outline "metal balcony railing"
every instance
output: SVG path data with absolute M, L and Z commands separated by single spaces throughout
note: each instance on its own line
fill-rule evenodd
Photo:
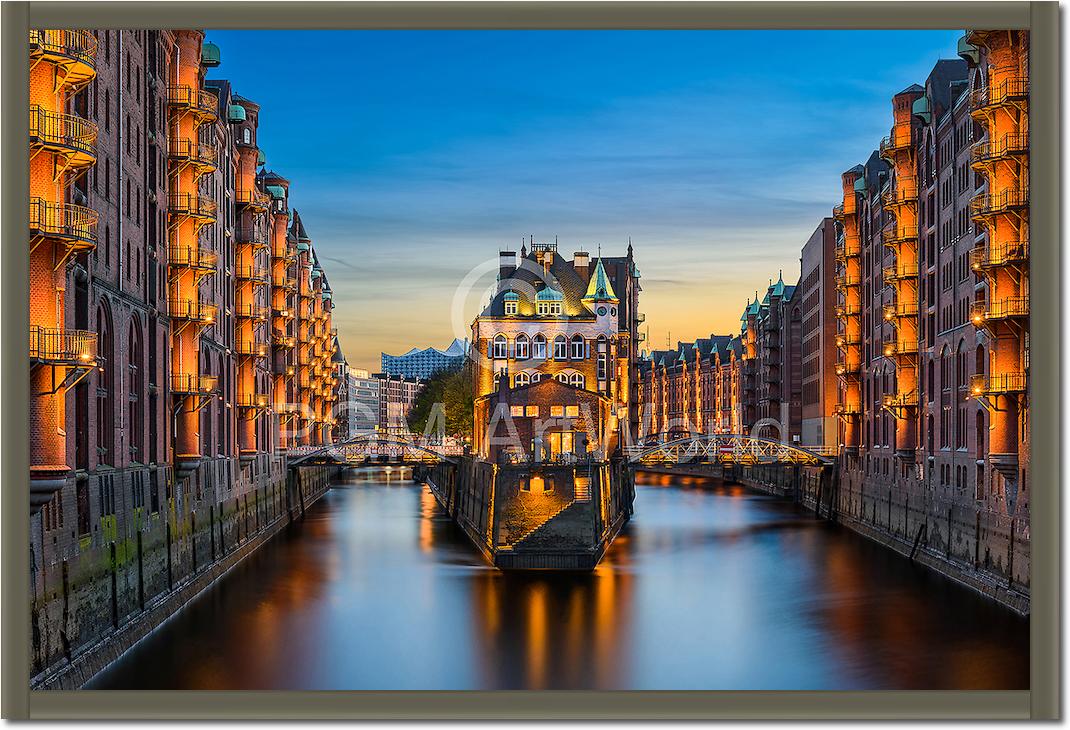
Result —
M 916 262 L 906 262 L 889 266 L 883 268 L 883 274 L 885 281 L 896 281 L 908 279 L 917 278 L 918 274 L 918 267 Z
M 851 236 L 845 236 L 842 240 L 837 240 L 834 251 L 836 260 L 842 262 L 849 258 L 855 257 L 861 255 L 861 242 L 856 234 Z
M 168 198 L 168 204 L 169 212 L 174 215 L 182 215 L 211 220 L 215 219 L 218 207 L 215 201 L 195 193 L 169 193 Z
M 1000 320 L 1012 318 L 1029 316 L 1029 298 L 1020 296 L 1003 298 L 988 302 L 976 302 L 972 308 L 972 317 L 975 323 L 980 324 L 987 320 Z
M 995 142 L 983 141 L 976 143 L 971 150 L 971 158 L 974 163 L 978 163 L 1000 159 L 1015 155 L 1028 154 L 1029 148 L 1028 134 L 1007 134 Z
M 970 98 L 971 107 L 976 110 L 982 110 L 1016 101 L 1024 101 L 1029 99 L 1029 81 L 1026 77 L 1017 76 L 1007 78 L 989 87 L 974 89 Z
M 835 306 L 835 313 L 837 317 L 841 317 L 855 316 L 861 314 L 861 305 L 857 304 L 850 305 L 844 304 L 840 304 Z
M 844 376 L 857 374 L 861 372 L 861 363 L 838 362 L 835 366 L 835 371 L 838 376 Z
M 74 165 L 91 164 L 96 158 L 97 126 L 88 120 L 74 115 L 49 111 L 38 105 L 31 105 L 29 109 L 29 136 L 31 146 L 38 146 L 68 155 Z
M 250 281 L 258 283 L 267 283 L 269 280 L 269 275 L 267 271 L 264 267 L 255 265 L 243 265 L 235 268 L 234 273 L 236 279 L 244 281 Z
M 859 416 L 862 412 L 861 404 L 851 403 L 839 403 L 835 405 L 834 410 L 837 415 L 846 417 L 851 416 Z
M 276 348 L 283 349 L 293 349 L 296 345 L 296 338 L 279 333 L 273 333 L 272 343 Z
M 210 145 L 184 138 L 174 138 L 169 141 L 168 150 L 169 157 L 176 160 L 188 160 L 207 169 L 214 169 L 217 161 L 217 150 Z
M 170 375 L 170 386 L 173 393 L 182 395 L 197 394 L 209 394 L 218 390 L 218 380 L 217 376 L 202 375 L 191 373 L 181 373 Z
M 266 306 L 250 304 L 240 305 L 235 308 L 235 315 L 240 318 L 259 320 L 266 320 L 269 314 L 269 310 Z
M 218 98 L 215 93 L 202 89 L 195 89 L 187 85 L 169 85 L 167 89 L 169 106 L 187 109 L 205 118 L 215 118 L 218 113 Z
M 268 347 L 265 343 L 253 340 L 238 340 L 235 344 L 234 350 L 237 354 L 247 356 L 262 357 L 267 355 Z
M 842 221 L 845 216 L 845 209 L 843 204 L 837 204 L 832 209 L 832 217 L 838 221 Z
M 239 245 L 244 244 L 253 244 L 254 246 L 263 247 L 268 245 L 268 231 L 266 227 L 251 225 L 244 225 L 236 228 L 235 233 L 235 240 Z
M 911 135 L 909 128 L 893 128 L 890 135 L 882 139 L 880 143 L 880 156 L 885 157 L 893 153 L 898 150 L 908 148 L 912 143 Z
M 266 211 L 270 204 L 270 196 L 263 192 L 257 189 L 239 189 L 235 190 L 235 202 L 240 206 L 245 206 L 258 211 Z
M 1000 213 L 1015 209 L 1028 207 L 1029 203 L 1028 187 L 1017 189 L 1009 189 L 998 193 L 977 195 L 970 203 L 972 216 L 976 218 Z
M 838 287 L 842 288 L 860 286 L 861 282 L 860 276 L 856 275 L 849 275 L 845 272 L 837 272 L 835 278 L 835 282 Z
M 889 207 L 895 205 L 900 205 L 916 201 L 918 196 L 918 191 L 916 179 L 912 177 L 895 178 L 893 186 L 882 194 L 882 201 L 885 206 Z
M 972 270 L 979 271 L 1014 263 L 1028 262 L 1028 241 L 1011 241 L 1001 243 L 994 246 L 988 245 L 980 245 L 970 251 L 970 262 Z
M 31 59 L 42 56 L 55 59 L 69 59 L 85 65 L 92 69 L 95 65 L 97 49 L 97 41 L 90 30 L 29 30 L 29 50 Z
M 897 339 L 884 342 L 883 352 L 884 356 L 889 357 L 917 355 L 919 350 L 918 341 L 909 339 Z
M 211 304 L 174 298 L 169 300 L 169 312 L 172 319 L 188 320 L 205 324 L 212 324 L 216 320 L 218 312 L 218 306 Z
M 297 281 L 296 277 L 288 276 L 281 277 L 277 277 L 273 280 L 273 284 L 276 288 L 283 289 L 287 291 L 293 291 L 297 289 Z
M 836 347 L 841 348 L 860 345 L 862 342 L 861 334 L 846 334 L 842 333 L 835 336 Z
M 918 306 L 916 302 L 903 302 L 883 306 L 884 319 L 890 321 L 897 318 L 914 317 L 918 316 Z
M 896 246 L 906 242 L 914 240 L 918 237 L 916 224 L 899 225 L 894 219 L 882 230 L 883 244 L 890 246 Z
M 238 394 L 236 398 L 236 403 L 239 408 L 251 408 L 262 409 L 268 407 L 270 402 L 270 398 L 268 394 L 260 393 L 248 393 L 244 394 Z
M 82 248 L 94 248 L 97 240 L 96 232 L 98 213 L 91 208 L 65 203 L 55 203 L 36 197 L 30 199 L 29 210 L 29 227 L 32 238 L 37 236 L 60 239 L 75 247 Z
M 201 270 L 207 270 L 214 271 L 218 263 L 218 254 L 208 249 L 195 246 L 186 246 L 173 244 L 168 247 L 169 264 L 178 267 L 186 267 Z
M 1013 393 L 1023 393 L 1027 391 L 1027 377 L 1025 372 L 1008 372 L 991 375 L 979 374 L 971 376 L 970 387 L 970 394 L 974 397 L 986 395 L 999 395 Z
M 91 367 L 96 364 L 98 339 L 97 333 L 83 330 L 70 330 L 59 328 L 46 328 L 32 324 L 29 328 L 29 355 L 31 359 L 48 364 Z
M 901 393 L 885 395 L 882 399 L 882 406 L 887 409 L 892 410 L 900 410 L 905 408 L 916 407 L 918 404 L 918 393 L 916 391 L 908 393 Z

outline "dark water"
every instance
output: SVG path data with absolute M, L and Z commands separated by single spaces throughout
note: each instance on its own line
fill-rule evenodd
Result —
M 503 574 L 487 567 L 425 489 L 403 480 L 372 481 L 355 475 L 339 483 L 298 523 L 236 568 L 207 593 L 98 677 L 91 688 L 226 689 L 1007 689 L 1028 687 L 1028 621 L 843 529 L 824 525 L 784 502 L 733 487 L 714 487 L 684 477 L 638 487 L 635 516 L 596 573 L 585 575 Z

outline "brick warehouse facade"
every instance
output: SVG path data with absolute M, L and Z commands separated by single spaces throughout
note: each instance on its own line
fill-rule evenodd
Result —
M 801 446 L 839 457 L 839 491 L 836 498 L 839 519 L 862 533 L 908 553 L 915 543 L 932 566 L 1019 609 L 1029 607 L 1028 261 L 1028 35 L 1020 31 L 970 31 L 959 43 L 959 59 L 938 61 L 925 81 L 893 96 L 893 131 L 867 159 L 842 174 L 843 197 L 802 248 L 798 288 L 771 286 L 763 299 L 747 303 L 739 336 L 700 339 L 671 350 L 646 353 L 639 363 L 639 401 L 645 424 L 640 433 L 669 437 L 689 432 L 765 435 L 790 441 L 796 432 L 795 379 L 799 379 Z M 712 422 L 703 404 L 703 372 L 723 368 L 720 390 L 731 414 Z M 780 406 L 784 436 L 763 428 Z M 727 340 L 728 358 L 709 346 L 718 339 Z
M 110 637 L 129 635 L 157 608 L 197 583 L 198 578 L 237 558 L 285 521 L 297 488 L 303 501 L 326 486 L 325 471 L 311 472 L 295 487 L 286 482 L 286 449 L 329 443 L 337 384 L 331 360 L 337 346 L 329 284 L 300 218 L 288 211 L 288 182 L 267 170 L 255 137 L 257 105 L 234 95 L 227 81 L 204 80 L 206 70 L 218 64 L 219 50 L 196 31 L 45 31 L 31 31 L 31 398 L 31 581 L 33 592 L 33 674 L 42 682 L 77 663 Z

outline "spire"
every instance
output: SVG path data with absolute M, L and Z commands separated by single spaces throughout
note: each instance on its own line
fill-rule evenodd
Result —
M 594 272 L 590 279 L 586 294 L 583 298 L 583 302 L 608 301 L 618 301 L 608 276 L 604 268 L 601 257 L 599 257 L 596 263 Z

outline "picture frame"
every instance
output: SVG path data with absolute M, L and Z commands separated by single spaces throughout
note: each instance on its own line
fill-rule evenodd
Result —
M 284 720 L 297 719 L 481 719 L 543 720 L 562 719 L 1055 719 L 1059 717 L 1060 667 L 1060 398 L 1037 398 L 1032 407 L 1032 467 L 1037 488 L 1032 496 L 1032 565 L 1030 690 L 1017 692 L 769 692 L 765 691 L 609 692 L 45 692 L 29 690 L 29 602 L 24 568 L 28 563 L 28 453 L 25 336 L 28 313 L 28 239 L 23 214 L 27 193 L 26 115 L 10 114 L 3 125 L 3 245 L 0 256 L 3 296 L 2 411 L 3 452 L 3 654 L 2 715 L 9 720 L 200 719 Z M 33 27 L 94 27 L 329 28 L 525 28 L 710 29 L 743 28 L 1029 28 L 1031 35 L 1031 139 L 1039 153 L 1031 161 L 1032 295 L 1031 329 L 1035 332 L 1031 375 L 1038 393 L 1061 394 L 1059 158 L 1060 91 L 1058 6 L 1055 2 L 931 3 L 871 2 L 628 2 L 292 2 L 259 4 L 252 13 L 248 3 L 224 2 L 125 3 L 10 2 L 3 4 L 3 107 L 16 110 L 27 106 L 27 30 Z

